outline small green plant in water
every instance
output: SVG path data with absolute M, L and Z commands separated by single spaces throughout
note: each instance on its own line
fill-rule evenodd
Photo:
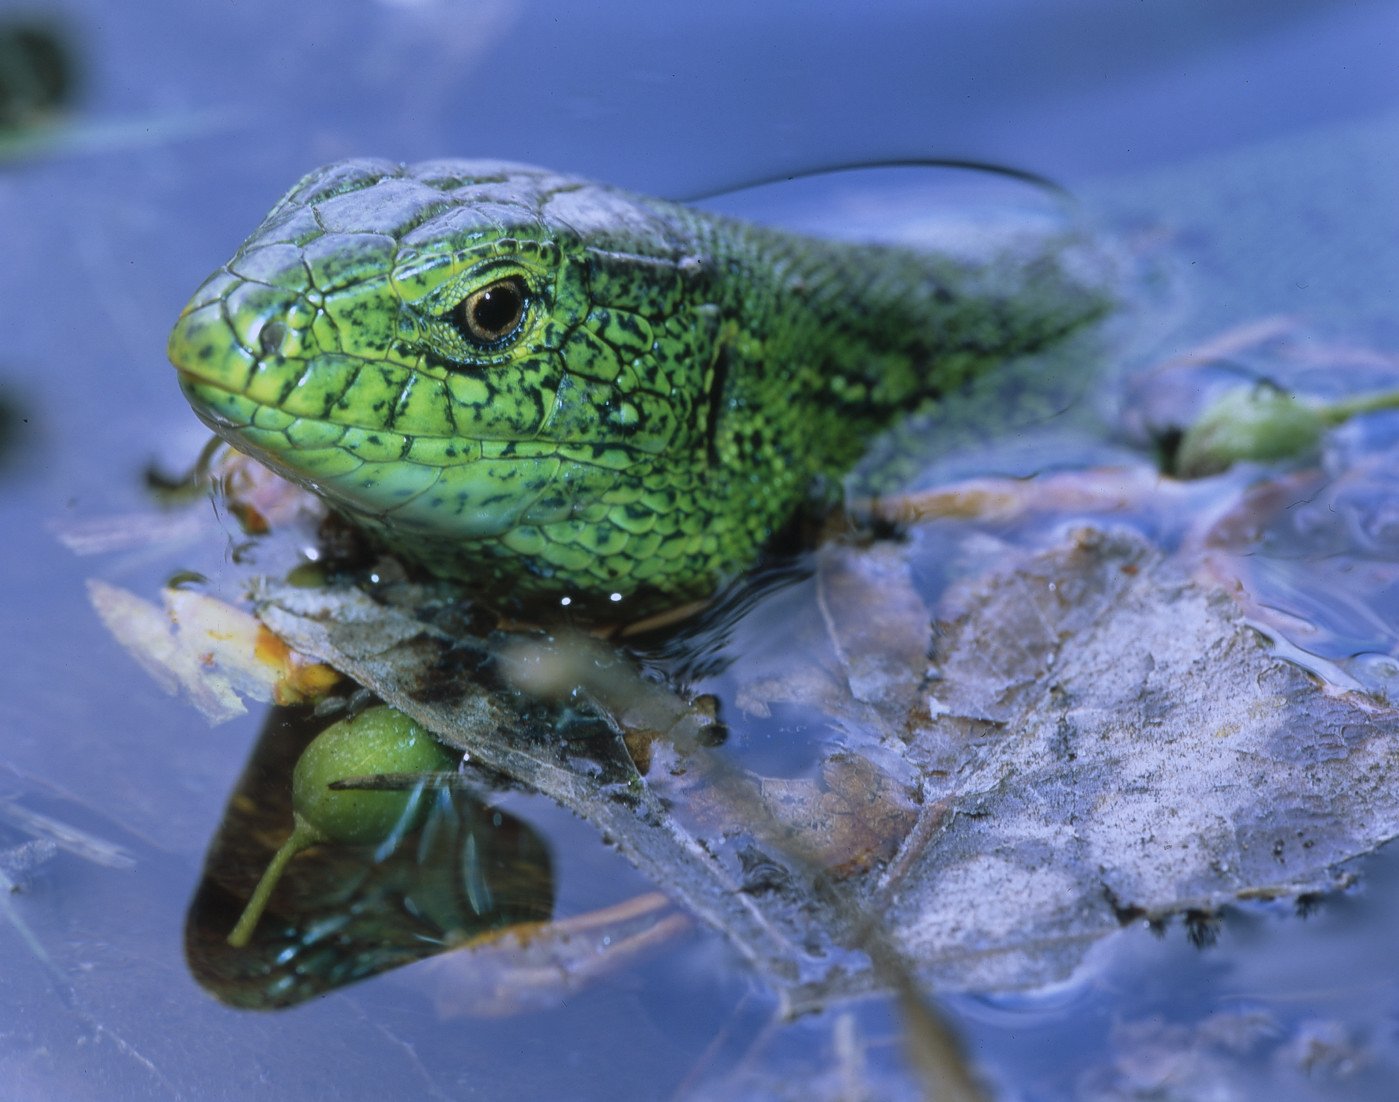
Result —
M 1197 478 L 1219 473 L 1242 461 L 1269 461 L 1302 457 L 1316 450 L 1326 430 L 1358 414 L 1399 407 L 1399 392 L 1388 391 L 1355 397 L 1329 404 L 1307 402 L 1266 382 L 1229 390 L 1203 412 L 1182 438 L 1175 460 L 1175 473 L 1181 478 Z
M 246 947 L 276 885 L 291 858 L 308 847 L 324 843 L 365 846 L 378 844 L 421 823 L 428 806 L 421 786 L 410 790 L 333 789 L 329 785 L 346 778 L 384 774 L 441 772 L 452 764 L 432 736 L 409 717 L 387 706 L 377 706 L 328 727 L 305 748 L 294 769 L 292 787 L 293 830 L 274 855 L 227 941 L 232 947 Z

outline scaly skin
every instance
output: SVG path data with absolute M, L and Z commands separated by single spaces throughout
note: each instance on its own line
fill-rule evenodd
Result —
M 838 244 L 783 234 L 538 169 L 488 162 L 441 161 L 409 166 L 362 159 L 329 166 L 299 181 L 235 255 L 194 294 L 169 340 L 169 354 L 195 412 L 236 447 L 314 491 L 400 554 L 502 606 L 560 601 L 638 613 L 702 595 L 745 568 L 822 482 L 839 477 L 893 413 L 925 404 L 1007 357 L 1039 347 L 1103 313 L 1102 290 L 1067 261 L 1073 239 L 972 263 L 910 250 Z M 495 305 L 478 312 L 474 294 L 489 285 Z M 508 334 L 483 340 L 509 326 L 517 297 L 523 314 Z

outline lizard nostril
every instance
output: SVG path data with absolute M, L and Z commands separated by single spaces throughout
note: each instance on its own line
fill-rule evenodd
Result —
M 278 321 L 271 321 L 263 326 L 258 337 L 258 344 L 261 355 L 265 357 L 271 357 L 276 355 L 280 352 L 286 336 L 287 328 L 284 322 Z

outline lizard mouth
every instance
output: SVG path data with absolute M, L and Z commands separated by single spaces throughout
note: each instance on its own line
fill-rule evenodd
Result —
M 572 513 L 572 503 L 557 498 L 557 457 L 506 452 L 484 459 L 477 449 L 459 445 L 458 460 L 437 465 L 411 461 L 415 438 L 298 418 L 182 369 L 179 374 L 182 390 L 197 415 L 215 434 L 286 478 L 321 493 L 338 509 L 372 523 L 389 523 L 402 530 L 478 539 L 497 538 L 523 525 L 563 520 Z
M 226 438 L 251 426 L 259 406 L 244 396 L 198 374 L 179 369 L 178 374 L 180 388 L 193 410 L 205 424 L 217 434 Z

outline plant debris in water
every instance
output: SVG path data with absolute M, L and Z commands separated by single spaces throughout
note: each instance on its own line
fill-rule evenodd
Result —
M 560 738 L 548 713 L 520 709 L 518 689 L 460 680 L 443 687 L 444 662 L 470 645 L 408 610 L 375 603 L 357 591 L 266 590 L 260 614 L 290 644 L 353 677 L 466 753 L 469 761 L 545 793 L 590 822 L 659 885 L 727 935 L 794 1007 L 813 1007 L 873 983 L 870 944 L 852 935 L 851 901 L 893 951 L 942 988 L 1001 989 L 1045 984 L 1071 973 L 1089 945 L 1135 919 L 1210 912 L 1233 900 L 1326 890 L 1339 882 L 1336 866 L 1393 836 L 1399 801 L 1385 777 L 1395 741 L 1394 709 L 1365 694 L 1324 692 L 1310 674 L 1275 655 L 1230 599 L 1127 531 L 1079 527 L 1040 551 L 1006 551 L 1000 562 L 952 587 L 933 611 L 897 582 L 897 558 L 831 549 L 822 557 L 823 607 L 833 654 L 828 685 L 813 694 L 807 663 L 791 685 L 770 677 L 748 688 L 752 701 L 799 693 L 844 717 L 845 746 L 824 760 L 817 780 L 798 782 L 743 774 L 695 737 L 706 722 L 685 700 L 641 676 L 595 641 L 548 638 L 512 642 L 502 667 L 556 665 L 552 676 L 600 717 L 586 739 Z M 665 733 L 669 748 L 642 778 L 621 737 L 631 725 Z M 834 594 L 862 579 L 884 614 L 847 625 Z M 842 883 L 840 901 L 810 890 L 813 867 Z M 857 636 L 859 661 L 841 663 Z

